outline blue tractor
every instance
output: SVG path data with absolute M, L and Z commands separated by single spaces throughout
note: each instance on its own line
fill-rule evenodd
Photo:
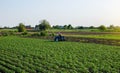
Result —
M 65 41 L 65 40 L 64 36 L 58 35 L 59 36 L 55 36 L 54 41 L 58 41 L 56 42 L 61 41 Z

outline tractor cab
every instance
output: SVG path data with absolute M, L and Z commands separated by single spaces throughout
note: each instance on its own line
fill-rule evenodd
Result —
M 65 41 L 64 35 L 63 37 L 60 33 L 56 36 L 55 35 L 54 41 Z

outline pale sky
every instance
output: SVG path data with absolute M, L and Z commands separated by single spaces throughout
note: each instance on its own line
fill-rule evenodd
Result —
M 16 26 L 20 23 L 22 22 L 23 23 L 26 25 L 30 25 L 34 26 L 38 24 L 40 20 L 45 19 L 49 21 L 51 25 L 60 25 L 71 24 L 74 26 L 95 26 L 104 25 L 109 26 L 110 24 L 119 25 L 120 27 L 120 0 L 0 0 L 0 27 L 6 26 L 13 27 L 11 26 Z

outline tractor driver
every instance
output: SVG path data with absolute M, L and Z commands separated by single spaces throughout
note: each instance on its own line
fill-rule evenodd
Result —
M 59 31 L 58 35 L 61 39 L 61 33 Z

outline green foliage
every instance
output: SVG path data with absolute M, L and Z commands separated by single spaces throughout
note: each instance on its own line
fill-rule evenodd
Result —
M 99 30 L 104 31 L 107 29 L 104 25 L 100 25 L 98 28 Z
M 66 29 L 73 29 L 72 25 L 70 24 L 68 25 L 64 25 L 63 28 Z
M 113 34 L 115 35 L 111 34 L 104 34 L 100 35 L 99 33 L 95 35 L 88 35 L 90 34 L 82 35 L 64 35 L 67 37 L 71 37 L 84 38 L 88 38 L 101 39 L 109 39 L 110 40 L 111 39 L 116 40 L 120 40 L 120 34 Z
M 1 31 L 1 35 L 3 36 L 7 36 L 14 35 L 15 32 L 13 31 Z
M 113 28 L 113 31 L 116 32 L 120 32 L 120 27 L 118 26 L 117 26 Z
M 67 25 L 62 26 L 65 28 L 63 29 L 67 29 Z
M 23 32 L 22 35 L 27 35 L 28 33 L 27 32 Z
M 94 29 L 95 27 L 94 26 L 90 26 L 89 29 Z
M 40 33 L 34 33 L 30 36 L 40 36 Z
M 114 25 L 110 25 L 109 27 L 110 29 L 114 29 Z
M 63 29 L 63 26 L 57 25 L 56 25 L 51 28 L 58 29 Z
M 112 32 L 120 32 L 120 27 L 118 26 L 110 25 L 109 27 L 109 31 Z
M 73 29 L 72 25 L 70 24 L 68 25 L 61 26 L 59 25 L 53 26 L 54 29 Z
M 25 25 L 22 23 L 20 23 L 18 27 L 18 32 L 25 32 L 26 30 Z
M 45 31 L 41 31 L 40 34 L 40 36 L 47 36 L 47 32 Z
M 73 29 L 72 25 L 70 23 L 67 27 L 67 29 Z
M 35 37 L 43 36 L 47 36 L 49 34 L 45 31 L 41 31 L 40 33 L 35 33 L 30 36 L 37 36 Z
M 82 26 L 77 26 L 76 29 L 84 29 L 84 27 Z
M 120 51 L 119 46 L 110 46 L 104 45 L 90 44 L 74 42 L 51 42 L 46 40 L 34 39 L 23 38 L 15 37 L 0 37 L 0 71 L 2 71 L 4 73 L 44 73 L 84 73 L 119 73 L 120 71 Z
M 50 36 L 55 36 L 55 32 L 54 34 L 53 32 L 48 35 Z
M 51 27 L 49 23 L 47 20 L 42 20 L 40 24 L 39 23 L 39 27 L 40 31 L 44 31 L 51 28 Z

